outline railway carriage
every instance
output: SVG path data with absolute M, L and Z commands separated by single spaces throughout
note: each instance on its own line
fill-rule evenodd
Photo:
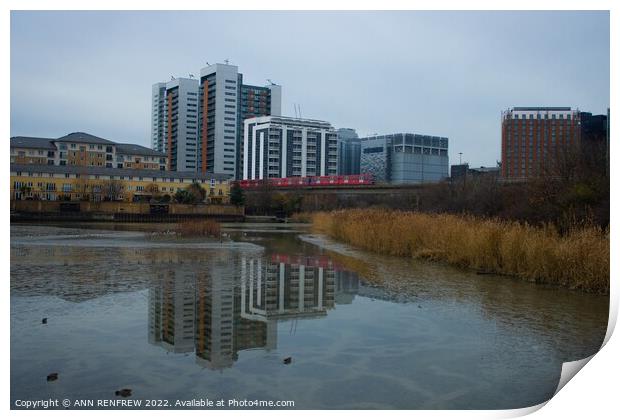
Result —
M 272 187 L 279 188 L 307 188 L 333 186 L 350 186 L 373 185 L 374 181 L 371 174 L 360 174 L 358 175 L 340 175 L 318 176 L 295 177 L 279 178 L 271 178 L 260 180 L 256 179 L 244 180 L 239 181 L 239 185 L 244 189 L 248 189 L 257 188 L 266 184 Z

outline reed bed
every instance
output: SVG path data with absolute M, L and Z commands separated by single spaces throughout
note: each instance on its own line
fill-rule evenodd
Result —
M 514 276 L 530 281 L 553 284 L 574 289 L 600 293 L 609 293 L 610 260 L 609 231 L 594 227 L 576 227 L 564 235 L 560 235 L 553 226 L 536 227 L 521 223 L 446 214 L 432 214 L 376 209 L 356 209 L 314 213 L 312 217 L 313 229 L 335 239 L 369 251 L 396 256 L 420 258 L 446 262 L 459 267 L 475 269 L 481 272 Z
M 309 212 L 299 212 L 291 215 L 288 219 L 289 222 L 294 223 L 312 223 L 313 213 Z
M 209 219 L 195 220 L 188 220 L 177 223 L 175 231 L 178 236 L 185 237 L 219 237 L 221 233 L 221 229 L 220 225 L 217 221 Z
M 197 220 L 191 219 L 179 222 L 172 229 L 164 230 L 156 230 L 147 234 L 147 237 L 151 239 L 181 238 L 200 237 L 220 238 L 221 232 L 221 226 L 217 221 L 209 219 Z

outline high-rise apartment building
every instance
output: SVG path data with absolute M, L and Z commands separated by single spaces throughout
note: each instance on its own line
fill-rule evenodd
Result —
M 406 133 L 395 134 L 367 137 L 361 139 L 361 152 L 360 167 L 361 173 L 372 174 L 376 182 L 397 184 L 416 183 L 438 182 L 448 177 L 448 138 L 443 137 Z
M 198 163 L 197 170 L 204 173 L 216 171 L 240 178 L 241 174 L 240 166 L 243 159 L 243 151 L 241 146 L 243 137 L 243 121 L 247 118 L 266 115 L 279 115 L 281 108 L 281 87 L 274 84 L 264 87 L 243 85 L 243 75 L 238 72 L 238 67 L 233 65 L 219 63 L 203 68 L 200 73 L 198 128 L 199 138 L 197 159 Z
M 165 83 L 155 83 L 152 88 L 151 143 L 153 149 L 166 154 L 168 159 L 168 170 L 177 171 L 197 171 L 198 105 L 198 81 L 190 78 L 178 78 Z
M 351 175 L 360 174 L 360 164 L 361 142 L 355 130 L 350 128 L 341 128 L 337 130 L 338 138 L 338 175 Z
M 164 270 L 157 274 L 157 279 L 153 281 L 148 294 L 149 311 L 148 326 L 148 340 L 150 344 L 157 345 L 173 353 L 182 353 L 194 351 L 196 307 L 196 278 L 191 276 L 191 272 Z
M 243 160 L 243 179 L 256 179 L 337 175 L 338 144 L 337 133 L 329 122 L 315 120 L 276 116 L 266 116 L 246 119 L 244 123 Z
M 244 120 L 250 118 L 271 115 L 277 116 L 281 115 L 281 86 L 272 83 L 265 87 L 249 85 L 241 85 L 240 105 L 241 107 L 239 117 L 237 151 L 237 164 L 236 179 L 242 179 L 243 157 L 243 140 Z
M 502 165 L 501 174 L 503 179 L 510 180 L 526 179 L 543 173 L 551 168 L 555 161 L 571 148 L 579 145 L 581 137 L 581 113 L 568 107 L 516 107 L 502 113 Z

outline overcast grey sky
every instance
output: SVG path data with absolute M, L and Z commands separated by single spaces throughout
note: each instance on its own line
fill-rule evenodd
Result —
M 229 61 L 239 66 L 246 83 L 264 85 L 268 78 L 283 86 L 283 114 L 294 115 L 293 103 L 301 104 L 303 117 L 327 120 L 337 127 L 353 127 L 362 136 L 373 133 L 412 132 L 450 137 L 450 163 L 458 163 L 459 151 L 473 165 L 493 165 L 500 156 L 500 111 L 513 106 L 570 106 L 594 113 L 605 113 L 610 101 L 609 74 L 609 12 L 201 12 L 11 12 L 11 135 L 57 137 L 75 131 L 85 131 L 111 140 L 149 145 L 151 84 L 199 73 L 206 63 Z

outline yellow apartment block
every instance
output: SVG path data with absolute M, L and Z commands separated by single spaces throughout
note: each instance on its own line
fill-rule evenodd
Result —
M 124 168 L 154 170 L 165 170 L 167 166 L 167 155 L 140 145 L 115 142 L 82 132 L 75 132 L 59 138 L 45 138 L 18 136 L 10 138 L 10 162 L 17 164 L 35 164 L 46 165 L 99 167 L 123 169 Z
M 119 201 L 131 202 L 146 201 L 152 198 L 159 199 L 172 198 L 179 191 L 186 190 L 194 183 L 198 183 L 206 192 L 206 203 L 229 204 L 230 185 L 231 179 L 229 175 L 219 174 L 200 174 L 192 172 L 180 172 L 140 169 L 65 166 L 22 164 L 11 164 L 11 200 Z

